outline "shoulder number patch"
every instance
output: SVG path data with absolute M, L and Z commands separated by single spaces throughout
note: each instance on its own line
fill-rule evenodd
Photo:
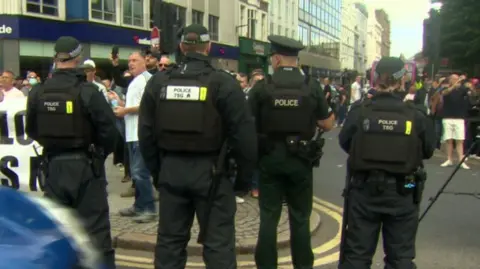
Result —
M 207 96 L 207 88 L 205 87 L 189 86 L 176 86 L 169 85 L 166 89 L 166 100 L 170 100 L 191 101 L 205 101 Z

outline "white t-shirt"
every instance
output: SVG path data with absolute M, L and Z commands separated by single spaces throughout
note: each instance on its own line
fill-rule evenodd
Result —
M 5 100 L 13 98 L 25 98 L 25 96 L 22 91 L 21 91 L 15 87 L 14 87 L 7 91 L 3 90 L 2 89 L 4 96 L 4 100 Z
M 354 82 L 351 86 L 351 90 L 352 92 L 355 91 L 355 94 L 351 94 L 350 99 L 350 104 L 352 104 L 357 101 L 361 99 L 361 86 L 358 82 Z
M 134 107 L 139 107 L 146 85 L 148 81 L 152 76 L 147 70 L 141 74 L 135 77 L 129 85 L 126 96 L 126 101 L 125 108 Z M 124 119 L 125 121 L 125 132 L 126 142 L 133 142 L 138 141 L 138 113 L 130 113 L 125 115 Z

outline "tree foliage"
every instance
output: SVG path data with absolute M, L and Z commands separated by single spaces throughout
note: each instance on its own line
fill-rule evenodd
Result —
M 480 63 L 480 16 L 477 14 L 480 9 L 480 0 L 442 0 L 443 4 L 440 13 L 441 27 L 440 38 L 441 56 L 449 59 L 453 66 L 459 68 L 471 68 L 476 64 Z

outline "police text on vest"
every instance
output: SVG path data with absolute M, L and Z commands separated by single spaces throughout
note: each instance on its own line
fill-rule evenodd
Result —
M 200 87 L 194 86 L 178 86 L 168 85 L 166 91 L 166 100 L 177 100 L 194 101 L 198 101 L 199 99 L 200 91 Z
M 378 124 L 382 126 L 383 130 L 393 131 L 395 126 L 399 125 L 397 120 L 389 120 L 379 119 L 378 122 Z
M 44 103 L 44 107 L 46 107 L 47 111 L 56 111 L 59 106 L 60 106 L 60 102 L 51 102 L 45 101 Z
M 281 107 L 298 107 L 299 105 L 299 101 L 296 99 L 275 99 L 274 102 L 274 106 Z

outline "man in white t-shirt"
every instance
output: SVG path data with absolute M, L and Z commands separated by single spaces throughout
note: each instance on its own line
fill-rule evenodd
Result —
M 361 81 L 361 77 L 359 76 L 357 76 L 355 82 L 351 85 L 350 98 L 350 105 L 357 101 L 361 99 L 361 94 L 362 96 L 361 90 L 362 92 Z
M 134 52 L 129 56 L 128 63 L 130 73 L 135 77 L 128 87 L 125 102 L 121 100 L 112 92 L 109 97 L 117 99 L 119 106 L 113 109 L 117 117 L 123 117 L 125 121 L 125 136 L 128 147 L 129 153 L 131 177 L 135 182 L 135 188 L 136 194 L 133 206 L 120 211 L 121 216 L 134 217 L 135 222 L 144 223 L 156 220 L 156 211 L 154 203 L 153 190 L 153 186 L 150 180 L 151 175 L 146 166 L 140 151 L 138 143 L 138 111 L 145 87 L 152 75 L 147 71 L 145 57 L 139 52 Z
M 25 98 L 25 95 L 20 90 L 15 87 L 14 88 L 15 77 L 14 73 L 10 71 L 4 71 L 1 76 L 0 79 L 0 88 L 3 93 L 3 99 L 6 100 L 14 98 Z

